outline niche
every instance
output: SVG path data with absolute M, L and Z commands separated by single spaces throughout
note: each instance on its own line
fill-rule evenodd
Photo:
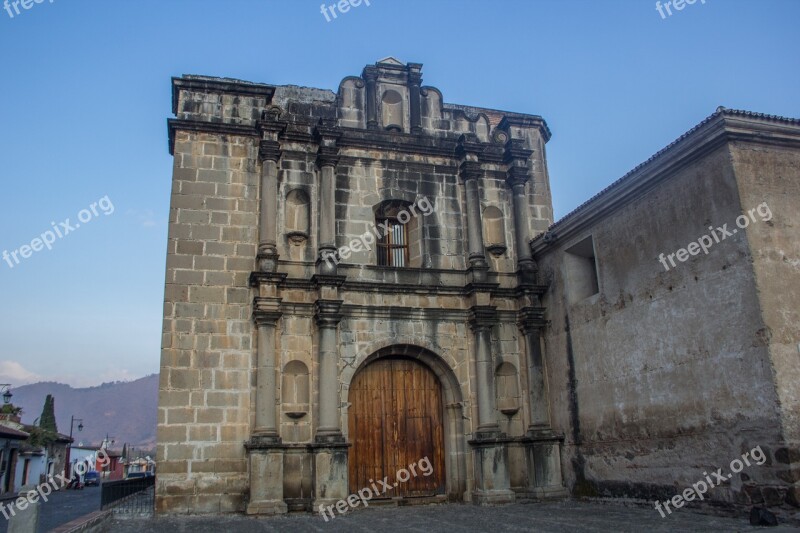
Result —
M 302 244 L 308 239 L 310 223 L 310 201 L 306 192 L 301 189 L 294 189 L 287 194 L 285 208 L 285 231 L 290 243 L 298 245 Z
M 384 128 L 388 131 L 399 132 L 403 131 L 404 118 L 403 103 L 401 94 L 394 90 L 388 90 L 384 92 L 382 99 L 382 115 Z
M 505 232 L 504 217 L 502 212 L 497 206 L 489 206 L 484 209 L 483 213 L 484 239 L 485 247 L 492 255 L 499 256 L 505 253 L 507 249 Z
M 282 375 L 282 389 L 283 407 L 285 414 L 291 418 L 296 419 L 304 417 L 309 412 L 310 384 L 310 379 L 308 367 L 302 362 L 298 360 L 293 360 L 285 365 Z
M 504 362 L 499 365 L 496 370 L 496 391 L 497 409 L 506 416 L 511 417 L 519 411 L 520 406 L 519 387 L 516 367 L 512 363 Z

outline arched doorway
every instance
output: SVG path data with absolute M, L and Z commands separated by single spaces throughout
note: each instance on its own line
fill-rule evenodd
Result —
M 414 359 L 393 356 L 377 359 L 364 367 L 354 376 L 349 393 L 350 408 L 348 413 L 349 437 L 352 444 L 348 460 L 350 492 L 375 485 L 383 490 L 383 485 L 377 481 L 387 479 L 392 489 L 377 497 L 424 497 L 445 493 L 446 477 L 444 455 L 444 439 L 442 389 L 438 378 L 431 369 Z M 412 464 L 418 465 L 407 481 L 397 480 L 396 473 Z M 421 469 L 429 465 L 430 475 L 425 476 Z M 428 462 L 419 463 L 426 458 Z

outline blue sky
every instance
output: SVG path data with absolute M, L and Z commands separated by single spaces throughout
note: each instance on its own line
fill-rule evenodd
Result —
M 423 83 L 438 87 L 449 102 L 543 115 L 554 134 L 547 148 L 556 216 L 562 216 L 722 106 L 800 117 L 797 22 L 800 18 L 800 1 L 785 0 L 699 0 L 663 20 L 651 0 L 589 0 L 527 1 L 371 0 L 327 23 L 320 11 L 321 0 L 139 0 L 135 1 L 45 0 L 12 17 L 0 9 L 0 155 L 0 252 L 16 250 L 69 217 L 73 226 L 80 211 L 107 196 L 114 213 L 82 214 L 87 223 L 15 265 L 0 262 L 0 381 L 16 385 L 45 378 L 82 386 L 113 380 L 134 378 L 158 371 L 171 165 L 165 124 L 171 110 L 170 77 L 186 73 L 231 77 L 274 84 L 292 84 L 335 89 L 343 76 L 360 74 L 363 66 L 390 55 L 408 62 L 423 62 Z

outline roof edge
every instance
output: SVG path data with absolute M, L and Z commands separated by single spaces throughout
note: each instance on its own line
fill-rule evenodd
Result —
M 646 191 L 661 181 L 670 177 L 669 171 L 709 152 L 731 139 L 755 139 L 763 143 L 781 144 L 789 139 L 800 145 L 800 119 L 725 108 L 720 106 L 716 111 L 662 149 L 596 194 L 550 226 L 546 232 L 540 234 L 530 241 L 534 254 L 540 253 L 559 240 L 572 235 L 608 212 L 622 206 L 635 194 Z M 774 129 L 775 124 L 790 127 L 781 129 L 778 135 L 765 135 L 765 124 Z

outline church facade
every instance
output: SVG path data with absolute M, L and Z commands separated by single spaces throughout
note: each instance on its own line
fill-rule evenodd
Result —
M 708 496 L 732 504 L 766 498 L 793 501 L 798 425 L 793 413 L 797 322 L 785 294 L 797 294 L 797 243 L 791 239 L 791 201 L 798 199 L 798 122 L 721 110 L 681 140 L 554 226 L 545 148 L 551 132 L 542 117 L 446 103 L 439 89 L 422 85 L 421 65 L 387 58 L 342 81 L 337 92 L 199 76 L 174 78 L 169 143 L 174 162 L 169 232 L 159 400 L 157 510 L 162 512 L 274 514 L 327 508 L 368 487 L 376 497 L 415 502 L 466 501 L 481 504 L 561 498 L 570 494 L 659 498 L 693 475 L 689 465 L 736 458 L 739 448 L 761 444 L 771 463 Z M 754 221 L 746 233 L 688 261 L 672 253 L 692 231 L 707 233 L 705 218 L 721 223 L 747 202 L 755 209 L 765 201 L 775 218 Z M 717 306 L 726 312 L 702 325 L 695 317 Z M 732 378 L 745 359 L 752 363 L 743 381 Z M 773 279 L 777 273 L 795 280 L 778 290 Z M 675 197 L 692 199 L 694 212 L 677 206 Z M 675 265 L 664 271 L 656 250 Z M 761 188 L 745 187 L 751 180 L 766 180 Z

